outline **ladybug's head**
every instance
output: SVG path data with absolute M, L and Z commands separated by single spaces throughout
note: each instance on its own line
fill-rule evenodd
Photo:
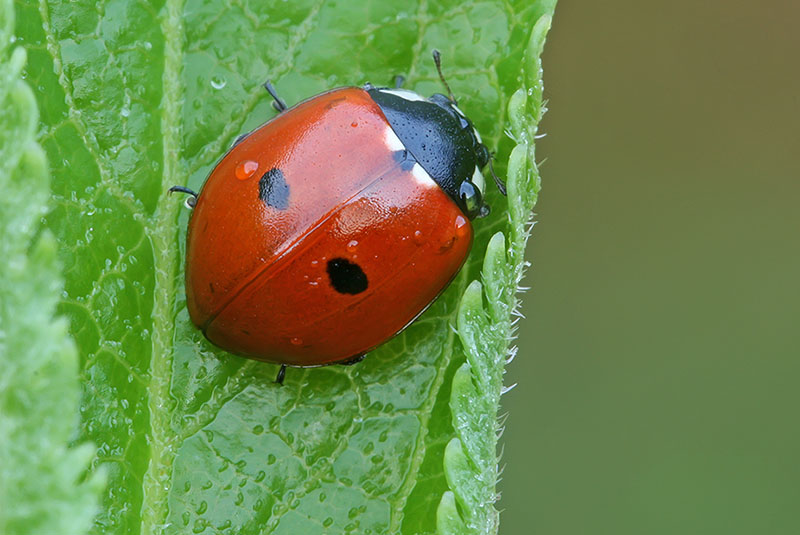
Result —
M 398 88 L 378 88 L 366 83 L 365 89 L 382 110 L 387 120 L 411 158 L 422 167 L 439 186 L 454 200 L 469 218 L 482 217 L 489 213 L 489 206 L 483 202 L 485 181 L 481 171 L 489 162 L 490 154 L 473 124 L 458 107 L 455 99 L 438 93 L 426 98 L 410 90 Z M 438 54 L 433 53 L 439 67 Z

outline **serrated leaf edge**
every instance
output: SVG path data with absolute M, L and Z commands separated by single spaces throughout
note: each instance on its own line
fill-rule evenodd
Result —
M 517 351 L 510 344 L 514 337 L 517 311 L 520 303 L 516 293 L 528 264 L 524 259 L 524 251 L 532 226 L 533 209 L 540 189 L 540 178 L 535 159 L 535 142 L 539 123 L 545 110 L 542 100 L 542 67 L 540 58 L 551 23 L 551 15 L 544 15 L 534 24 L 524 56 L 522 87 L 513 94 L 508 105 L 510 136 L 517 142 L 509 157 L 507 176 L 509 242 L 502 232 L 495 233 L 488 244 L 482 271 L 482 283 L 474 280 L 464 292 L 458 310 L 457 329 L 466 360 L 453 377 L 450 404 L 456 436 L 447 445 L 442 463 L 449 490 L 443 494 L 437 510 L 437 530 L 439 535 L 472 534 L 497 534 L 499 527 L 499 513 L 494 505 L 498 498 L 496 488 L 499 475 L 497 445 L 503 427 L 497 416 L 501 395 L 507 390 L 503 385 L 504 368 Z
M 3 257 L 0 273 L 4 294 L 0 304 L 0 486 L 0 533 L 58 533 L 67 535 L 87 533 L 98 510 L 98 498 L 105 485 L 105 473 L 102 469 L 87 473 L 95 448 L 90 444 L 69 447 L 77 429 L 79 403 L 78 356 L 65 319 L 55 317 L 56 304 L 63 285 L 56 256 L 57 243 L 51 233 L 41 230 L 41 219 L 46 211 L 49 188 L 49 173 L 45 153 L 35 139 L 38 114 L 36 100 L 22 73 L 26 62 L 26 50 L 14 46 L 14 6 L 12 0 L 0 0 L 0 96 L 0 129 L 3 133 L 0 145 L 0 188 L 3 192 L 0 210 L 4 225 L 0 252 Z

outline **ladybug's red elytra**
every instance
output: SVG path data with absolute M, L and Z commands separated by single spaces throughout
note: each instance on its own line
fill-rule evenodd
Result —
M 460 110 L 442 77 L 450 97 L 437 93 L 427 99 L 402 87 L 401 76 L 396 87 L 349 87 L 331 90 L 288 108 L 269 82 L 265 84 L 280 114 L 262 126 L 240 138 L 211 172 L 199 195 L 179 185 L 170 190 L 191 193 L 193 210 L 188 229 L 186 268 L 186 295 L 191 320 L 212 343 L 234 354 L 282 365 L 277 382 L 282 382 L 286 366 L 305 367 L 358 362 L 370 350 L 395 336 L 421 314 L 450 283 L 468 256 L 473 238 L 471 220 L 489 213 L 483 199 L 484 181 L 481 171 L 491 157 L 471 121 Z M 438 52 L 433 54 L 441 77 Z

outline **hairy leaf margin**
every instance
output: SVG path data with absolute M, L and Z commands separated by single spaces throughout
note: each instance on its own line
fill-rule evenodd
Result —
M 56 533 L 68 535 L 87 533 L 98 510 L 98 497 L 104 486 L 103 471 L 95 472 L 87 478 L 85 472 L 94 453 L 92 444 L 68 447 L 77 430 L 79 395 L 77 352 L 64 318 L 53 318 L 63 283 L 56 259 L 56 241 L 48 231 L 40 232 L 42 215 L 46 212 L 49 195 L 49 174 L 45 153 L 35 139 L 38 122 L 38 108 L 31 89 L 21 78 L 26 58 L 25 49 L 13 46 L 14 8 L 10 0 L 0 2 L 0 98 L 0 212 L 0 226 L 3 230 L 0 252 L 3 260 L 0 264 L 0 460 L 0 534 Z
M 524 259 L 524 251 L 532 227 L 533 207 L 537 200 L 541 184 L 535 157 L 535 141 L 540 121 L 544 112 L 541 55 L 552 18 L 550 14 L 545 14 L 534 24 L 522 63 L 522 87 L 515 92 L 509 102 L 508 111 L 511 128 L 509 134 L 516 144 L 509 157 L 507 183 L 509 244 L 501 230 L 489 241 L 482 269 L 483 284 L 476 280 L 467 287 L 459 305 L 457 329 L 466 359 L 453 378 L 450 403 L 456 436 L 447 445 L 444 456 L 444 470 L 449 489 L 442 497 L 437 510 L 437 531 L 441 535 L 498 533 L 499 513 L 494 505 L 497 499 L 496 485 L 499 477 L 497 445 L 503 424 L 496 418 L 501 396 L 507 390 L 503 385 L 504 368 L 513 358 L 517 348 L 508 348 L 516 330 L 513 318 L 519 305 L 517 290 L 528 264 Z

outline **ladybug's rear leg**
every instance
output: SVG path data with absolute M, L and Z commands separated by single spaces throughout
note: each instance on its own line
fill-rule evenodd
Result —
M 287 366 L 288 365 L 282 364 L 276 378 L 274 382 L 282 386 L 284 382 Z
M 356 364 L 362 361 L 366 357 L 366 353 L 365 353 L 347 359 L 336 363 L 337 364 L 348 366 Z
M 405 77 L 401 75 L 397 75 L 395 78 L 395 89 L 399 89 L 403 86 L 405 81 Z
M 287 110 L 288 108 L 285 102 L 278 96 L 276 91 L 270 80 L 267 80 L 263 85 L 263 86 L 274 100 L 273 107 L 280 113 Z

